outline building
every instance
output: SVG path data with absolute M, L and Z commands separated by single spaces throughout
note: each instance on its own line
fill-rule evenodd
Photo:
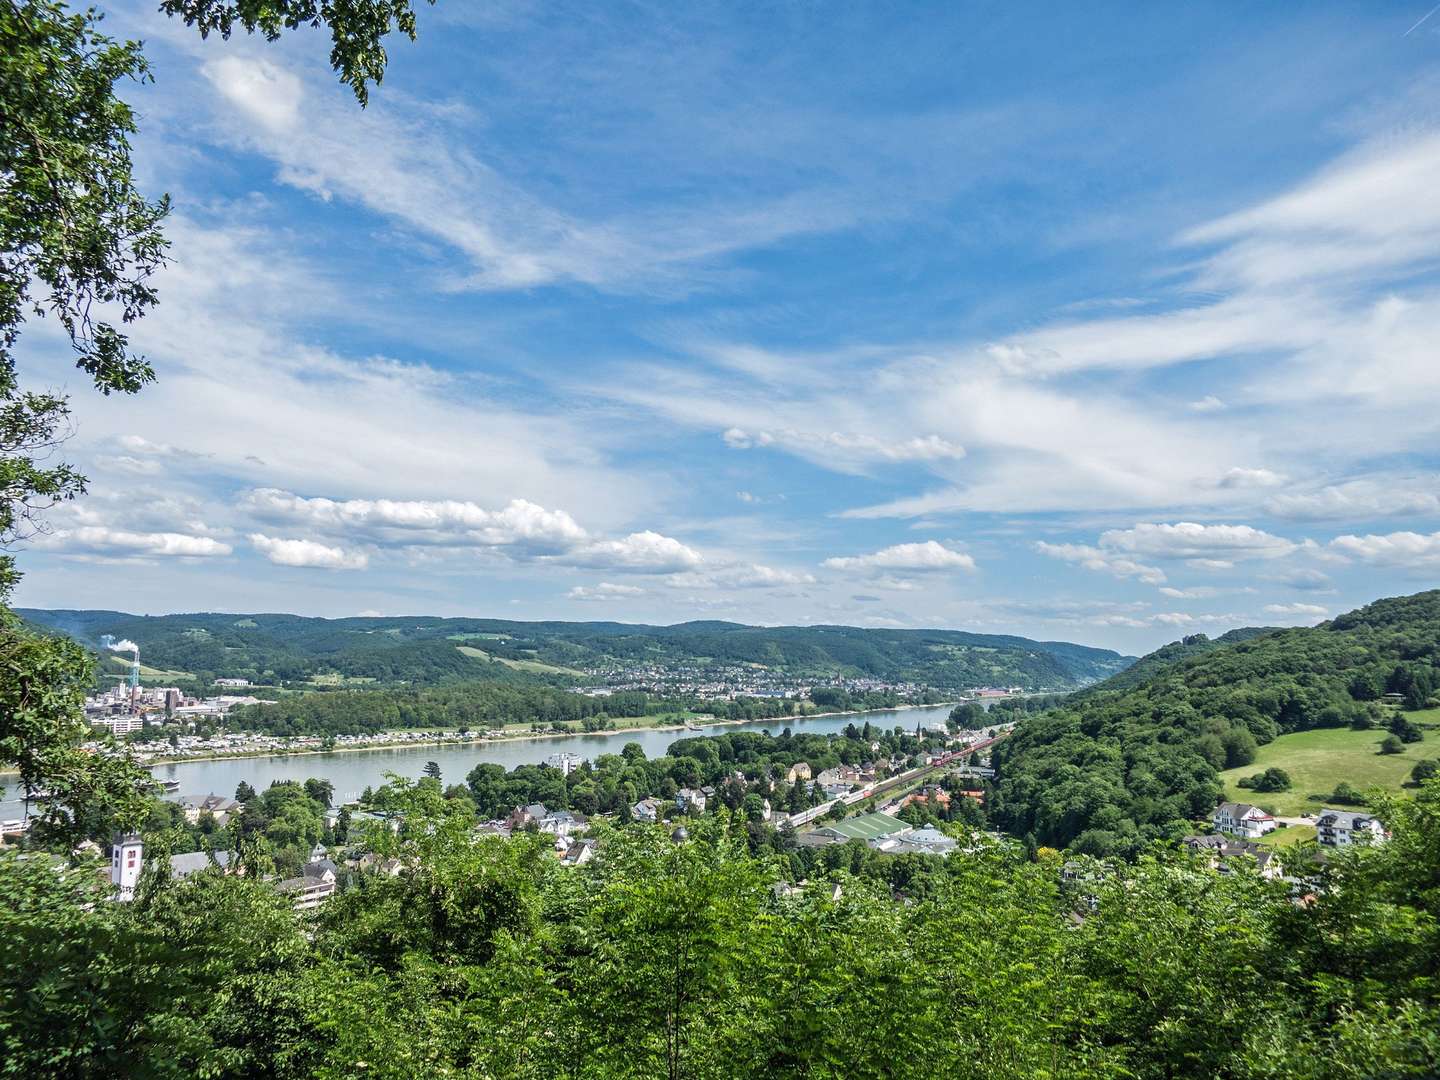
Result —
M 1321 845 L 1331 847 L 1343 847 L 1361 843 L 1379 843 L 1388 837 L 1383 825 L 1375 816 L 1360 812 L 1331 809 L 1323 809 L 1317 820 L 1317 838 Z
M 550 812 L 542 802 L 525 806 L 516 806 L 507 819 L 507 823 L 511 829 L 520 829 L 533 823 L 538 827 L 541 822 L 550 815 Z
M 543 765 L 559 770 L 567 777 L 583 763 L 583 759 L 577 754 L 566 752 L 551 755 L 544 760 Z
M 116 899 L 123 901 L 133 900 L 134 894 L 143 866 L 143 842 L 138 834 L 126 834 L 115 839 L 112 850 L 111 873 L 111 880 L 116 890 Z
M 799 841 L 809 846 L 824 846 L 846 842 L 852 839 L 860 839 L 867 842 L 886 836 L 910 831 L 911 827 L 904 822 L 888 814 L 878 811 L 821 826 L 801 836 Z
M 1221 872 L 1229 872 L 1228 861 L 1238 858 L 1252 859 L 1261 876 L 1268 879 L 1280 876 L 1281 869 L 1274 851 L 1251 841 L 1237 839 L 1226 836 L 1212 834 L 1188 836 L 1182 840 L 1188 850 L 1196 854 L 1208 856 L 1209 865 Z
M 791 766 L 787 773 L 786 780 L 792 784 L 798 781 L 808 781 L 812 779 L 812 773 L 810 765 L 806 762 L 798 762 Z
M 1247 839 L 1256 839 L 1274 830 L 1278 826 L 1273 816 L 1260 808 L 1249 804 L 1222 802 L 1215 810 L 1212 816 L 1212 824 L 1217 831 L 1237 835 Z
M 575 814 L 566 810 L 559 810 L 548 813 L 535 823 L 540 832 L 563 838 L 569 837 L 573 832 L 583 831 L 589 821 L 584 816 Z
M 927 827 L 889 834 L 867 841 L 868 845 L 875 850 L 889 854 L 905 854 L 910 853 L 948 856 L 957 846 L 957 841 L 932 827 Z
M 115 838 L 112 849 L 111 868 L 111 881 L 116 891 L 116 900 L 132 901 L 144 866 L 143 839 L 137 834 L 126 834 Z M 172 878 L 181 880 L 214 866 L 227 874 L 238 872 L 232 865 L 232 855 L 227 851 L 205 852 L 201 851 L 171 855 L 169 861 Z
M 209 812 L 214 818 L 217 824 L 224 825 L 230 817 L 242 811 L 244 806 L 236 800 L 213 794 L 203 795 L 190 795 L 179 797 L 178 804 L 183 808 L 187 822 L 193 825 L 197 824 L 202 814 Z
M 231 853 L 227 851 L 206 852 L 202 851 L 170 856 L 171 877 L 181 880 L 215 865 L 226 873 L 231 873 Z
M 94 717 L 90 719 L 91 727 L 104 729 L 116 736 L 144 730 L 145 718 L 137 715 L 114 715 Z
M 276 887 L 280 893 L 292 896 L 297 911 L 313 910 L 336 891 L 337 869 L 333 862 L 327 858 L 308 862 L 301 876 L 281 881 Z
M 215 687 L 240 688 L 247 687 L 251 685 L 250 681 L 245 678 L 218 678 L 214 680 Z
M 659 821 L 661 817 L 661 804 L 655 798 L 646 798 L 633 805 L 631 809 L 632 818 L 636 821 L 653 824 Z
M 592 859 L 596 852 L 596 841 L 589 839 L 572 842 L 568 845 L 560 860 L 563 866 L 577 866 L 584 865 Z
M 685 787 L 678 790 L 676 797 L 677 808 L 683 811 L 693 810 L 702 814 L 706 808 L 708 800 L 705 791 Z

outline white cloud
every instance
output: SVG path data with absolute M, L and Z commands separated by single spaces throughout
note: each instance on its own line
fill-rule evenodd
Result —
M 865 555 L 828 558 L 821 564 L 829 569 L 867 573 L 886 572 L 929 572 L 955 570 L 974 571 L 976 566 L 973 556 L 947 548 L 935 540 L 920 542 L 899 544 Z
M 1353 521 L 1395 516 L 1440 516 L 1440 478 L 1397 477 L 1359 479 L 1326 486 L 1310 492 L 1277 494 L 1266 502 L 1265 509 L 1276 516 L 1293 520 L 1312 521 Z
M 1190 560 L 1204 566 L 1214 568 L 1231 565 L 1236 559 L 1281 557 L 1292 553 L 1300 547 L 1294 542 L 1245 525 L 1208 525 L 1191 522 L 1173 523 L 1141 523 L 1127 530 L 1109 530 L 1101 535 L 1099 542 L 1102 547 L 1153 558 Z
M 555 559 L 570 565 L 596 569 L 609 569 L 645 573 L 670 573 L 697 568 L 704 561 L 700 553 L 677 540 L 646 529 L 615 540 L 602 540 L 585 543 Z
M 514 499 L 501 510 L 490 511 L 469 500 L 388 500 L 308 498 L 275 489 L 256 489 L 247 494 L 241 505 L 261 519 L 403 539 L 407 542 L 460 543 L 502 547 L 516 544 L 534 552 L 561 552 L 589 540 L 589 535 L 566 511 L 550 510 L 524 499 Z
M 336 570 L 358 570 L 368 567 L 369 558 L 366 553 L 328 545 L 305 539 L 274 538 L 258 533 L 249 535 L 250 543 L 271 562 L 280 565 L 295 567 L 306 567 Z
M 869 435 L 837 432 L 816 432 L 789 429 L 751 432 L 732 426 L 722 433 L 722 440 L 733 449 L 747 449 L 777 446 L 809 456 L 832 456 L 844 462 L 924 462 L 959 459 L 965 456 L 964 448 L 935 434 L 900 439 L 888 440 Z
M 809 585 L 815 582 L 813 575 L 756 564 L 735 564 L 716 568 L 672 574 L 667 580 L 667 584 L 679 588 L 710 589 L 779 588 Z
M 1342 556 L 1368 564 L 1412 568 L 1440 563 L 1440 532 L 1421 534 L 1410 531 L 1401 531 L 1383 535 L 1341 535 L 1330 542 L 1329 548 Z
M 1166 586 L 1159 589 L 1161 594 L 1174 599 L 1204 599 L 1214 597 L 1217 591 L 1215 588 L 1207 586 L 1192 587 L 1183 589 Z
M 1146 584 L 1158 585 L 1166 581 L 1166 575 L 1161 569 L 1088 545 L 1067 543 L 1057 544 L 1041 541 L 1034 543 L 1035 550 L 1046 556 L 1079 565 L 1087 569 L 1107 573 L 1119 578 L 1133 577 Z
M 607 582 L 601 582 L 593 586 L 577 586 L 568 591 L 566 595 L 568 599 L 589 602 L 600 602 L 631 599 L 644 595 L 646 590 L 638 587 Z
M 295 128 L 303 99 L 303 88 L 299 78 L 264 58 L 228 56 L 205 66 L 204 73 L 227 101 L 239 108 L 244 115 L 257 121 L 263 128 L 278 134 L 287 134 Z
M 82 526 L 75 528 L 58 530 L 43 537 L 37 542 L 38 546 L 64 551 L 74 551 L 115 556 L 156 557 L 211 557 L 231 555 L 232 546 L 211 538 L 170 532 L 136 532 L 100 526 Z
M 1189 402 L 1188 407 L 1191 411 L 1199 413 L 1216 412 L 1226 409 L 1226 403 L 1214 395 L 1206 395 L 1205 397 Z

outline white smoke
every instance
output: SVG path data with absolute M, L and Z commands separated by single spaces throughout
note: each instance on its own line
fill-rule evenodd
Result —
M 121 652 L 130 652 L 138 655 L 139 649 L 138 645 L 129 639 L 124 639 L 117 641 L 109 635 L 103 637 L 101 642 L 104 647 L 112 651 Z

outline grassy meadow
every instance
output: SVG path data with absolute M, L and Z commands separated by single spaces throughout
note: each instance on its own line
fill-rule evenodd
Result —
M 1422 758 L 1440 758 L 1440 732 L 1427 729 L 1424 741 L 1406 745 L 1403 754 L 1385 755 L 1378 753 L 1379 745 L 1388 732 L 1382 729 L 1360 731 L 1344 728 L 1313 730 L 1284 735 L 1260 748 L 1253 764 L 1221 772 L 1228 799 L 1262 805 L 1285 817 L 1318 811 L 1325 803 L 1309 798 L 1313 795 L 1326 796 L 1342 781 L 1362 791 L 1377 786 L 1398 791 L 1407 780 L 1415 763 Z M 1292 789 L 1281 793 L 1258 793 L 1239 787 L 1236 781 L 1274 766 L 1284 769 L 1291 776 Z M 1422 724 L 1440 719 L 1440 709 L 1408 714 Z

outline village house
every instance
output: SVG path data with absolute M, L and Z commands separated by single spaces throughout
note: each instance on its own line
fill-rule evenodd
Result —
M 793 784 L 799 781 L 810 781 L 812 778 L 812 773 L 810 765 L 806 762 L 798 762 L 791 766 L 787 773 L 786 778 L 789 783 Z
M 1281 875 L 1281 868 L 1274 851 L 1251 841 L 1216 834 L 1187 836 L 1182 841 L 1190 852 L 1207 856 L 1210 865 L 1221 872 L 1228 872 L 1227 861 L 1239 858 L 1253 859 L 1262 878 L 1272 879 Z
M 594 839 L 584 839 L 568 844 L 560 859 L 562 865 L 569 866 L 578 866 L 586 864 L 595 856 L 597 844 Z
M 633 805 L 631 809 L 632 818 L 636 821 L 653 824 L 661 820 L 662 812 L 660 802 L 653 797 L 649 797 Z
M 177 801 L 183 809 L 187 822 L 192 825 L 198 824 L 203 813 L 209 812 L 213 817 L 217 825 L 224 826 L 231 816 L 239 813 L 243 809 L 243 805 L 234 799 L 214 794 L 181 796 Z
M 1387 837 L 1383 824 L 1372 815 L 1366 813 L 1326 808 L 1322 811 L 1316 822 L 1318 843 L 1330 847 L 1343 847 L 1361 843 L 1376 843 L 1384 841 Z
M 679 789 L 676 795 L 676 807 L 682 811 L 692 810 L 702 814 L 706 808 L 708 799 L 706 793 L 699 789 L 684 787 Z
M 570 836 L 572 832 L 582 831 L 588 823 L 586 817 L 564 810 L 558 810 L 546 814 L 538 820 L 537 825 L 540 832 L 564 838 Z
M 292 897 L 297 911 L 313 910 L 335 893 L 338 867 L 328 857 L 307 862 L 300 877 L 283 880 L 276 885 L 277 892 Z
M 1247 839 L 1256 839 L 1274 830 L 1277 826 L 1274 817 L 1259 807 L 1243 803 L 1221 802 L 1212 815 L 1212 826 L 1219 832 L 1237 835 Z
M 506 820 L 512 830 L 522 829 L 531 823 L 537 826 L 551 813 L 543 803 L 536 803 L 525 806 L 516 806 Z

